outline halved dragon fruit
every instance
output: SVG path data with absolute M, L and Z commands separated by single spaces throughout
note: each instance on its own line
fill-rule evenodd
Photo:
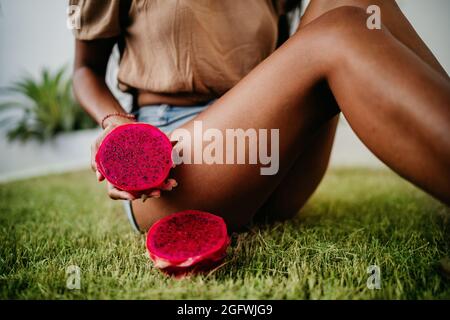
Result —
M 114 129 L 105 137 L 100 146 L 96 155 L 96 161 L 98 170 L 111 184 L 120 189 L 136 194 L 159 187 L 166 179 L 172 166 L 172 144 L 166 135 L 158 129 L 148 124 L 140 123 L 133 123 L 119 126 Z
M 172 214 L 156 222 L 149 230 L 147 236 L 147 248 L 151 259 L 156 267 L 168 274 L 178 276 L 194 272 L 201 272 L 210 270 L 224 259 L 230 240 L 228 236 L 226 224 L 222 218 L 210 213 L 194 210 L 188 210 Z

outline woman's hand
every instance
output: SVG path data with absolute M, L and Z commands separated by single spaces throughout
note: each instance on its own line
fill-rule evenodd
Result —
M 126 118 L 117 116 L 113 116 L 104 121 L 105 128 L 98 138 L 94 142 L 91 147 L 91 168 L 96 174 L 98 182 L 100 182 L 106 179 L 98 170 L 95 157 L 98 150 L 103 140 L 107 135 L 111 131 L 118 126 L 129 123 L 133 123 L 136 121 Z M 107 188 L 109 197 L 114 200 L 135 200 L 136 196 L 126 191 L 117 188 L 111 184 L 112 183 L 107 182 Z M 173 179 L 169 179 L 164 183 L 163 183 L 159 189 L 155 189 L 141 195 L 143 201 L 148 198 L 159 198 L 161 195 L 161 191 L 170 191 L 177 186 L 177 182 Z

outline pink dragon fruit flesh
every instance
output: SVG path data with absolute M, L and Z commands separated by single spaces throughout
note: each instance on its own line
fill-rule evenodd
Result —
M 166 135 L 158 129 L 148 124 L 140 123 L 120 125 L 114 129 L 105 137 L 100 146 L 96 155 L 96 161 L 98 170 L 108 181 L 116 187 L 134 194 L 139 193 L 156 188 L 162 184 L 167 178 L 172 165 L 172 144 Z
M 225 258 L 227 248 L 230 242 L 225 221 L 220 217 L 209 213 L 196 210 L 188 210 L 172 214 L 156 222 L 149 230 L 147 236 L 147 247 L 150 257 L 153 262 L 155 267 L 168 274 L 178 276 L 198 272 L 204 272 L 210 270 L 219 264 Z

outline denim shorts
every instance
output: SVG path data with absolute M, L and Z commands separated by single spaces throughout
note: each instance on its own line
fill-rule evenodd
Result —
M 192 119 L 208 107 L 212 102 L 203 105 L 189 106 L 176 106 L 165 104 L 144 106 L 135 112 L 135 114 L 137 121 L 147 123 L 157 127 L 162 131 L 167 134 L 186 123 Z
M 138 122 L 142 122 L 150 124 L 157 127 L 167 135 L 177 128 L 191 120 L 213 103 L 213 100 L 203 105 L 187 106 L 178 106 L 165 104 L 142 106 L 134 113 Z M 127 200 L 124 200 L 124 205 L 125 211 L 133 229 L 137 232 L 141 232 L 137 224 L 132 210 L 131 201 Z

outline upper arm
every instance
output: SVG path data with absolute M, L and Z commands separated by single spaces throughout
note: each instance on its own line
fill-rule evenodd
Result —
M 109 38 L 105 39 L 99 39 L 87 41 L 85 40 L 76 40 L 75 47 L 75 56 L 74 69 L 75 71 L 81 68 L 86 67 L 91 69 L 98 74 L 103 75 L 106 73 L 106 69 L 109 58 L 113 47 L 117 41 L 117 38 Z
M 113 47 L 122 33 L 121 22 L 121 10 L 124 10 L 121 4 L 123 0 L 111 0 L 107 1 L 89 0 L 70 0 L 70 4 L 79 8 L 70 14 L 77 14 L 80 21 L 79 27 L 73 30 L 74 35 L 76 39 L 75 52 L 75 71 L 80 68 L 87 67 L 99 74 L 105 74 L 107 63 Z

